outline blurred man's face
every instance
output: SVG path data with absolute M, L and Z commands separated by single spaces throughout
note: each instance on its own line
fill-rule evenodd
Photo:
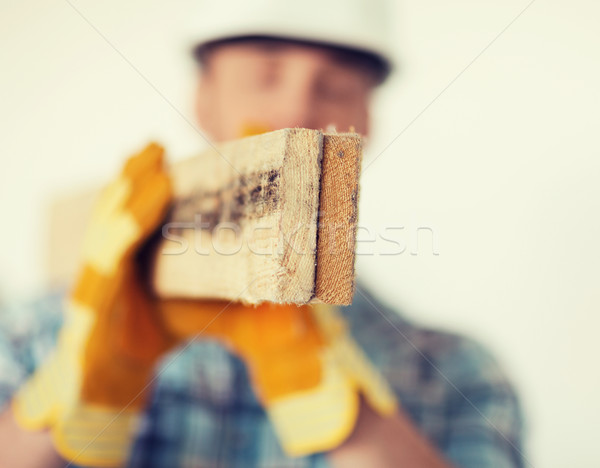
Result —
M 368 132 L 368 108 L 371 91 L 375 82 L 373 72 L 334 49 L 272 41 L 268 42 L 245 42 L 219 45 L 207 55 L 205 66 L 201 73 L 198 89 L 197 112 L 200 125 L 217 141 L 237 138 L 256 129 L 273 130 L 289 127 L 301 127 L 317 129 L 324 129 L 333 124 L 338 131 L 348 131 L 351 127 L 365 136 Z

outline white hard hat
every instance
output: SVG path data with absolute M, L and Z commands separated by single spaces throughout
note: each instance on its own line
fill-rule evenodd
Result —
M 201 16 L 194 26 L 194 38 L 196 49 L 211 43 L 225 40 L 248 37 L 272 37 L 335 46 L 369 54 L 380 62 L 385 76 L 395 65 L 391 36 L 391 20 L 387 0 L 204 0 L 202 3 Z

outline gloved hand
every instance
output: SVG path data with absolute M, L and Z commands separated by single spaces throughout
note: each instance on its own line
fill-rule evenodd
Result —
M 350 334 L 346 323 L 336 307 L 320 304 L 299 306 L 264 303 L 258 306 L 228 305 L 224 301 L 204 302 L 200 308 L 191 300 L 167 300 L 160 303 L 160 313 L 167 328 L 175 335 L 183 338 L 197 332 L 199 339 L 206 337 L 216 338 L 241 357 L 248 367 L 253 388 L 273 425 L 283 449 L 292 457 L 333 449 L 347 437 L 354 427 L 359 408 L 359 391 L 364 394 L 368 403 L 383 416 L 392 415 L 398 406 L 395 397 L 385 380 L 373 366 Z
M 82 269 L 66 305 L 65 322 L 59 334 L 56 350 L 23 386 L 13 400 L 13 410 L 18 423 L 26 429 L 49 428 L 57 450 L 66 459 L 93 466 L 121 466 L 129 448 L 131 433 L 146 396 L 148 383 L 157 359 L 176 343 L 161 323 L 155 302 L 138 273 L 135 255 L 140 246 L 155 229 L 164 216 L 171 199 L 171 185 L 163 167 L 163 148 L 151 143 L 139 154 L 129 159 L 119 177 L 104 190 L 96 204 L 84 242 Z

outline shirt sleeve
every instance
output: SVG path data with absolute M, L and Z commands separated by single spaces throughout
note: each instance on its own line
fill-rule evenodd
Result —
M 522 468 L 526 461 L 523 451 L 523 414 L 516 392 L 496 361 L 483 347 L 470 340 L 462 340 L 456 353 L 452 353 L 447 359 L 456 362 L 455 372 L 449 371 L 447 381 L 448 387 L 448 427 L 446 435 L 444 452 L 448 460 L 458 468 Z M 444 367 L 452 370 L 452 362 Z
M 4 409 L 14 394 L 22 384 L 45 359 L 54 348 L 59 329 L 62 323 L 62 293 L 55 293 L 38 299 L 26 302 L 14 302 L 4 305 L 0 309 L 0 412 Z

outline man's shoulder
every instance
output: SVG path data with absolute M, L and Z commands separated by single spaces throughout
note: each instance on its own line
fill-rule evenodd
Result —
M 55 289 L 24 298 L 13 298 L 0 304 L 0 329 L 14 340 L 21 340 L 33 334 L 38 333 L 50 332 L 58 330 L 63 320 L 63 308 L 65 296 L 65 289 Z
M 505 373 L 490 350 L 478 340 L 460 333 L 420 325 L 408 319 L 397 310 L 380 300 L 363 285 L 357 285 L 355 299 L 352 306 L 344 308 L 344 314 L 347 318 L 354 337 L 377 364 L 400 377 L 404 382 L 409 381 L 423 383 L 434 381 L 445 386 L 464 384 L 510 385 Z
M 62 321 L 62 302 L 64 294 L 60 290 L 31 298 L 23 299 L 12 299 L 0 305 L 0 408 L 5 404 L 27 376 L 33 372 L 55 346 L 56 340 Z
M 502 438 L 497 440 L 511 440 L 511 446 L 518 446 L 523 417 L 518 394 L 508 375 L 488 348 L 477 340 L 461 334 L 418 325 L 408 320 L 393 308 L 378 300 L 368 290 L 357 290 L 353 305 L 344 311 L 354 336 L 369 357 L 382 372 L 394 390 L 404 408 L 424 432 L 441 446 L 454 434 L 473 434 L 473 440 L 499 433 Z

